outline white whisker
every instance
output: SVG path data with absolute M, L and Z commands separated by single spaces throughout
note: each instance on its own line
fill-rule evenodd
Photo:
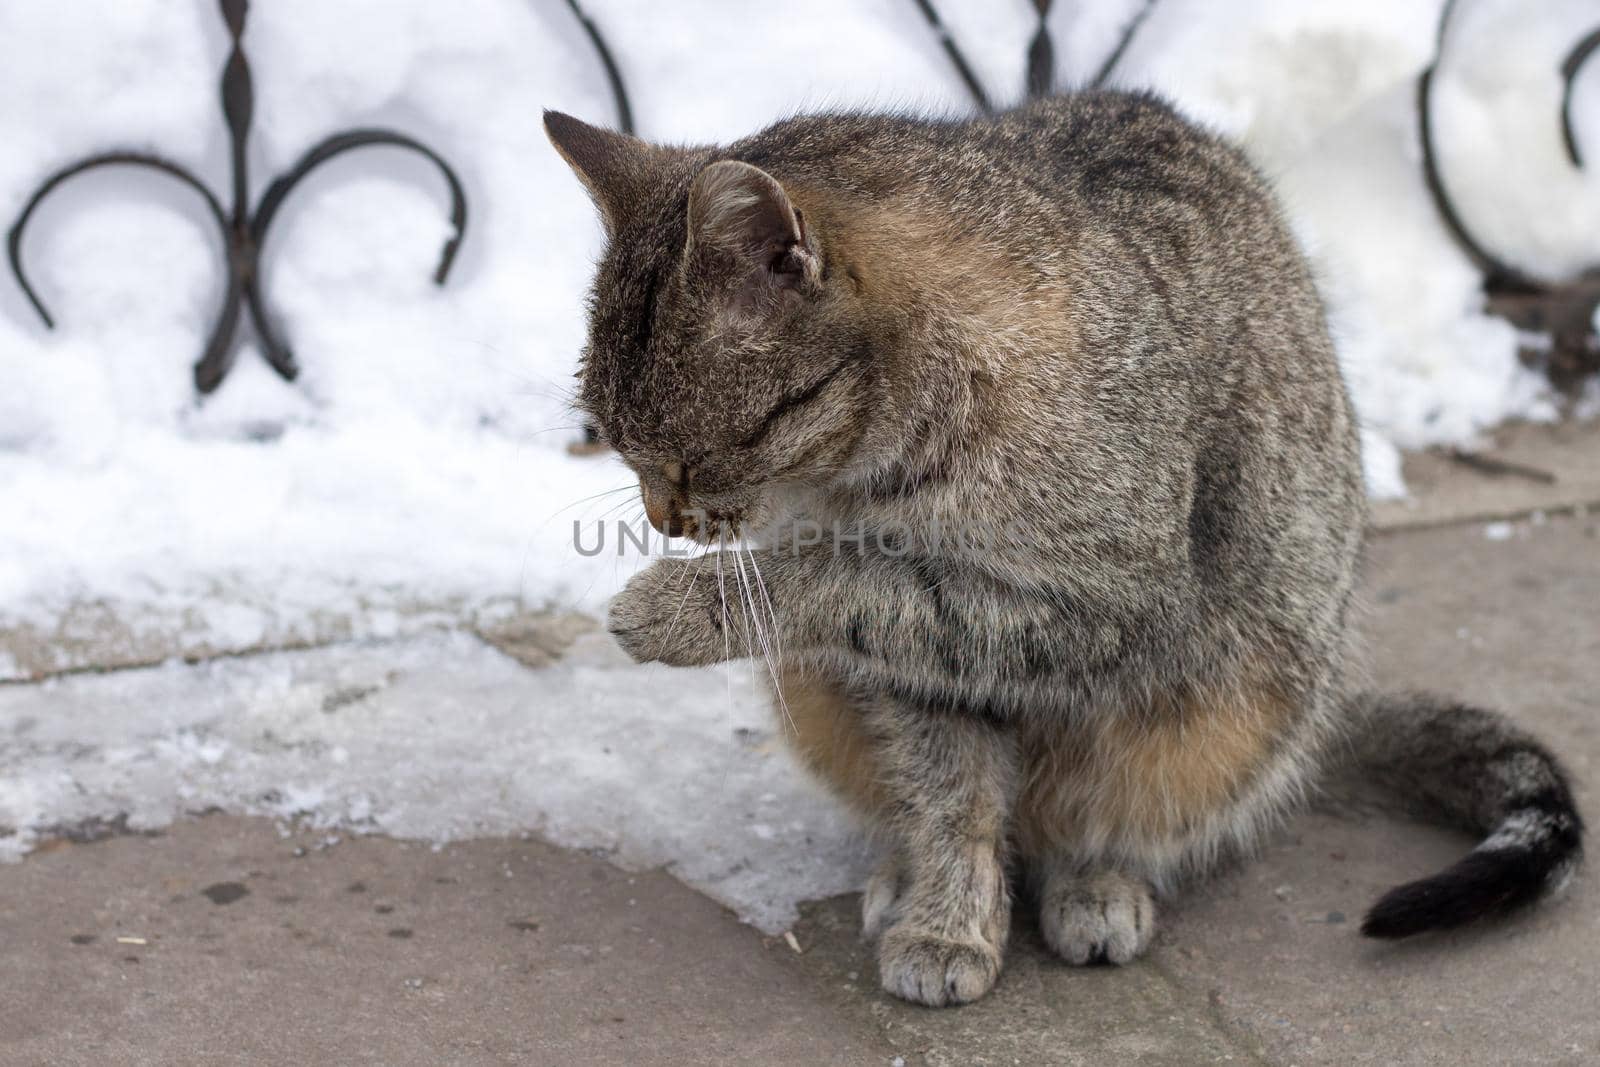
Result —
M 762 627 L 751 581 L 744 574 L 743 557 L 749 557 L 754 568 L 754 557 L 750 550 L 735 548 L 735 559 L 744 589 L 748 613 L 749 626 L 754 632 L 761 647 L 763 659 L 772 682 L 775 695 L 780 709 L 791 730 L 797 734 L 798 730 L 782 692 L 778 664 L 775 659 L 772 638 L 772 626 Z
M 629 484 L 609 489 L 577 499 L 558 509 L 545 520 L 546 525 L 564 512 L 583 504 L 618 493 L 631 491 L 635 489 L 635 485 Z
M 744 633 L 747 649 L 747 658 L 755 659 L 755 644 L 751 636 L 757 632 L 749 607 L 750 597 L 748 585 L 737 546 L 734 547 L 733 560 L 735 567 L 734 575 L 739 594 L 738 603 L 739 609 L 745 620 Z
M 718 587 L 721 604 L 722 629 L 724 638 L 724 664 L 727 681 L 728 712 L 731 718 L 733 711 L 732 672 L 726 668 L 727 661 L 731 658 L 731 641 L 727 630 L 729 618 L 727 604 L 726 589 L 722 563 L 724 537 L 719 529 L 718 537 L 717 566 Z
M 770 629 L 777 655 L 780 668 L 783 660 L 782 637 L 774 606 L 768 592 L 756 560 L 756 556 L 754 550 L 746 549 L 746 554 L 749 559 L 755 581 L 767 610 Z
M 683 595 L 677 608 L 668 625 L 668 633 L 670 637 L 677 624 L 687 600 L 697 584 L 700 570 L 703 569 L 706 555 L 703 553 L 695 559 L 692 567 L 687 565 L 682 569 L 684 573 L 689 575 L 687 579 L 681 576 L 677 579 L 679 584 L 684 587 Z

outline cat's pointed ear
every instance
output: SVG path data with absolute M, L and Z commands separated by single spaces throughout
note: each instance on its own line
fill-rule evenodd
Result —
M 708 165 L 693 181 L 688 200 L 688 259 L 709 255 L 731 265 L 740 273 L 736 280 L 745 297 L 760 297 L 763 292 L 804 292 L 817 284 L 820 267 L 816 246 L 808 234 L 805 219 L 779 181 L 760 168 L 739 161 L 721 161 Z
M 652 164 L 658 150 L 641 139 L 588 124 L 561 112 L 545 110 L 544 125 L 551 143 L 583 183 L 600 212 L 608 230 L 614 232 L 627 212 L 649 193 L 655 168 Z

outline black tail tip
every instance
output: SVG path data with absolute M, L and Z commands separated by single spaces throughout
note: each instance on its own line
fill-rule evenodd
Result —
M 1360 928 L 1362 935 L 1377 939 L 1395 940 L 1432 930 L 1460 924 L 1465 921 L 1439 907 L 1437 895 L 1428 883 L 1438 879 L 1429 879 L 1400 886 L 1385 893 L 1363 918 Z
M 1511 912 L 1535 901 L 1560 882 L 1576 863 L 1579 854 L 1575 849 L 1558 858 L 1543 850 L 1513 848 L 1475 851 L 1444 872 L 1394 888 L 1382 896 L 1363 919 L 1361 933 L 1377 939 L 1399 939 L 1434 930 L 1453 929 L 1481 919 Z

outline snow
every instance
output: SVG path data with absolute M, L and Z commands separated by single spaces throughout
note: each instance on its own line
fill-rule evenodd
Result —
M 589 42 L 562 3 L 276 0 L 251 7 L 246 42 L 255 75 L 254 192 L 320 137 L 350 125 L 392 124 L 439 148 L 466 180 L 472 213 L 462 255 L 446 288 L 429 279 L 449 229 L 442 183 L 429 165 L 388 148 L 345 156 L 295 193 L 267 241 L 267 292 L 305 371 L 292 387 L 276 379 L 249 342 L 221 391 L 196 402 L 187 377 L 220 298 L 216 240 L 191 192 L 159 176 L 108 170 L 65 185 L 32 222 L 24 256 L 60 328 L 45 332 L 8 278 L 0 278 L 0 631 L 75 629 L 107 616 L 198 655 L 333 638 L 387 638 L 416 657 L 394 699 L 411 750 L 310 713 L 289 659 L 58 682 L 28 714 L 40 730 L 107 755 L 57 764 L 0 747 L 23 779 L 0 773 L 0 823 L 32 829 L 119 809 L 155 823 L 209 802 L 427 838 L 532 829 L 569 843 L 616 843 L 636 863 L 674 862 L 708 888 L 722 884 L 694 858 L 719 842 L 716 808 L 662 807 L 690 821 L 676 842 L 629 786 L 687 737 L 675 783 L 704 758 L 736 778 L 749 755 L 677 705 L 712 684 L 706 675 L 606 666 L 581 723 L 553 716 L 579 699 L 574 666 L 518 686 L 519 716 L 495 701 L 490 680 L 513 674 L 491 654 L 426 630 L 545 606 L 597 611 L 640 561 L 572 551 L 572 523 L 639 513 L 619 462 L 565 454 L 579 427 L 567 404 L 599 229 L 580 187 L 543 140 L 542 107 L 609 122 L 613 107 Z M 1195 116 L 1241 139 L 1279 187 L 1321 278 L 1363 429 L 1372 494 L 1403 494 L 1397 447 L 1466 442 L 1506 417 L 1551 417 L 1542 382 L 1516 362 L 1517 333 L 1481 312 L 1477 277 L 1440 224 L 1421 180 L 1412 106 L 1416 75 L 1431 56 L 1438 3 L 1161 0 L 1117 72 L 1120 85 L 1155 85 Z M 662 140 L 727 140 L 792 112 L 831 105 L 966 110 L 965 92 L 911 0 L 821 0 L 802 6 L 585 0 L 619 58 L 642 133 Z M 10 220 L 45 173 L 91 151 L 122 145 L 156 149 L 226 188 L 226 151 L 215 88 L 227 41 L 210 0 L 81 0 L 0 6 L 0 215 Z M 1462 213 L 1485 242 L 1530 273 L 1559 278 L 1600 254 L 1600 167 L 1572 170 L 1559 144 L 1557 64 L 1593 22 L 1593 0 L 1462 3 L 1435 88 L 1440 161 Z M 1019 96 L 1033 5 L 943 0 L 938 8 L 998 102 Z M 1141 0 L 1056 5 L 1050 17 L 1063 85 L 1094 71 Z M 801 853 L 789 824 L 745 793 L 750 867 L 780 872 Z M 1581 142 L 1600 156 L 1600 61 L 1579 80 L 1573 108 Z M 483 700 L 492 744 L 420 705 L 463 708 L 465 691 Z M 767 922 L 785 911 L 769 890 L 712 889 Z M 682 715 L 640 718 L 638 695 L 649 690 Z M 715 713 L 761 718 L 751 695 L 715 705 Z M 257 741 L 270 728 L 307 744 L 272 752 Z M 92 666 L 62 643 L 53 667 Z M 228 733 L 228 715 L 246 715 L 257 735 Z M 620 744 L 614 768 L 583 745 Z M 28 669 L 0 651 L 0 681 Z M 791 806 L 802 789 L 784 777 L 774 793 Z M 410 759 L 392 787 L 375 767 Z M 485 673 L 438 661 L 448 647 Z M 317 678 L 345 670 L 330 652 Z

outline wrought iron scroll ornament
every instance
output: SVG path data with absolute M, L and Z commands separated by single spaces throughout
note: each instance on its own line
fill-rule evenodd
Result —
M 226 210 L 201 179 L 184 167 L 153 153 L 123 150 L 100 153 L 60 169 L 46 179 L 27 202 L 8 234 L 7 249 L 10 266 L 21 288 L 48 328 L 55 323 L 24 271 L 20 254 L 24 231 L 35 210 L 58 185 L 87 170 L 114 165 L 136 165 L 173 176 L 201 196 L 218 228 L 226 250 L 227 279 L 221 308 L 202 355 L 193 368 L 194 384 L 201 394 L 213 392 L 230 372 L 236 357 L 234 341 L 241 312 L 247 306 L 267 362 L 286 380 L 294 380 L 299 370 L 295 357 L 265 305 L 260 267 L 262 246 L 273 221 L 291 191 L 322 163 L 356 148 L 385 145 L 407 149 L 422 155 L 438 168 L 450 189 L 453 234 L 444 247 L 433 276 L 436 285 L 445 283 L 465 232 L 467 209 L 464 189 L 455 172 L 437 152 L 406 134 L 383 128 L 354 129 L 331 135 L 307 151 L 291 169 L 269 183 L 252 213 L 249 206 L 248 140 L 254 105 L 253 82 L 241 42 L 249 0 L 220 0 L 220 10 L 233 42 L 221 80 L 221 102 L 229 133 L 232 179 L 232 210 Z

